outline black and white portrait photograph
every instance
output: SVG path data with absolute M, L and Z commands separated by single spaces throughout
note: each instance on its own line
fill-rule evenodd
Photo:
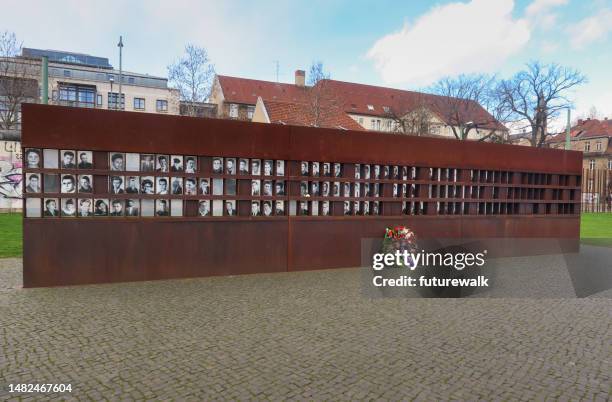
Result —
M 78 212 L 77 212 L 79 217 L 89 217 L 93 216 L 93 209 L 92 200 L 90 199 L 78 199 Z
M 380 165 L 374 165 L 373 167 L 373 171 L 372 178 L 375 179 L 380 179 Z
M 329 201 L 323 201 L 322 203 L 321 201 L 320 215 L 323 216 L 329 216 L 330 214 L 330 205 Z
M 223 195 L 224 187 L 224 180 L 222 179 L 214 178 L 212 184 L 212 195 Z
M 333 182 L 332 189 L 332 196 L 335 197 L 340 197 L 340 182 Z
M 302 181 L 300 184 L 300 196 L 304 197 L 309 196 L 309 185 L 307 181 Z
M 210 201 L 208 200 L 200 200 L 198 206 L 198 215 L 201 216 L 210 216 Z
M 401 170 L 402 180 L 407 180 L 408 178 L 408 168 L 405 166 L 403 166 Z
M 125 192 L 125 186 L 124 177 L 122 176 L 110 176 L 109 179 L 109 193 L 112 194 L 124 194 Z
M 379 188 L 380 190 L 379 184 L 375 183 L 373 183 L 370 185 L 372 196 L 377 197 L 379 197 Z
M 308 176 L 309 174 L 309 162 L 305 161 L 302 161 L 300 165 L 300 172 L 302 176 Z
M 252 201 L 251 204 L 251 216 L 259 216 L 261 215 L 260 208 L 260 202 L 258 201 Z
M 225 200 L 224 203 L 224 215 L 227 216 L 236 216 L 237 214 L 236 205 L 236 201 L 234 200 Z
M 125 216 L 132 217 L 138 217 L 140 214 L 140 203 L 138 199 L 126 199 L 125 202 Z
M 61 199 L 61 215 L 64 217 L 75 217 L 76 215 L 76 200 L 71 198 L 65 198 Z
M 241 158 L 239 159 L 239 163 L 238 170 L 239 174 L 244 175 L 248 175 L 249 173 L 249 159 L 245 158 Z
M 197 157 L 195 156 L 186 156 L 185 159 L 185 165 L 184 172 L 189 174 L 193 174 L 196 173 L 197 169 Z
M 40 193 L 41 191 L 41 185 L 40 174 L 34 173 L 30 173 L 26 174 L 26 185 L 25 189 L 26 193 Z
M 369 202 L 365 201 L 362 205 L 362 215 L 369 215 Z
M 252 180 L 251 183 L 251 195 L 253 196 L 257 196 L 261 195 L 260 186 L 260 180 Z
M 278 200 L 274 202 L 274 214 L 278 216 L 281 216 L 285 214 L 284 201 L 280 200 Z
M 209 195 L 210 193 L 210 179 L 208 178 L 200 178 L 199 193 L 202 195 Z
M 179 195 L 183 194 L 183 178 L 179 177 L 172 177 L 171 180 L 171 194 L 174 195 Z
M 171 160 L 170 171 L 173 172 L 183 172 L 184 170 L 183 160 L 183 156 L 179 155 L 171 155 Z
M 283 160 L 276 160 L 276 175 L 279 176 L 284 176 L 285 168 L 285 161 Z
M 43 216 L 46 217 L 59 217 L 60 213 L 59 208 L 59 202 L 57 198 L 46 198 L 44 199 L 43 210 Z
M 371 205 L 370 215 L 379 215 L 379 201 L 373 201 Z
M 370 183 L 364 183 L 363 188 L 363 195 L 364 197 L 368 197 L 371 196 L 370 187 Z
M 361 177 L 361 168 L 360 164 L 355 164 L 354 167 L 355 174 L 354 175 L 355 179 L 360 179 Z
M 273 188 L 272 181 L 270 180 L 264 180 L 263 183 L 262 195 L 265 196 L 272 196 L 273 194 Z
M 308 201 L 300 201 L 298 207 L 298 215 L 302 216 L 306 216 L 309 215 Z
M 185 184 L 184 191 L 185 195 L 197 195 L 197 187 L 196 178 L 194 177 L 188 177 L 186 178 L 185 179 Z
M 335 177 L 341 177 L 342 173 L 341 164 L 339 163 L 334 163 L 333 166 L 333 173 Z
M 277 196 L 282 195 L 280 196 L 285 195 L 285 185 L 284 181 L 276 181 L 275 184 L 275 193 Z
M 79 175 L 78 178 L 78 192 L 81 193 L 93 193 L 93 176 L 91 175 Z
M 124 171 L 125 169 L 125 155 L 122 153 L 118 153 L 114 152 L 109 154 L 109 162 L 110 170 L 113 171 Z
M 399 177 L 399 166 L 393 166 L 392 168 L 392 172 L 391 174 L 393 179 L 398 179 Z
M 331 164 L 326 162 L 327 163 L 322 163 L 322 176 L 327 177 L 331 177 Z
M 384 165 L 386 166 L 383 166 L 382 178 L 384 179 L 388 179 L 389 178 L 390 170 L 388 165 Z
M 398 197 L 399 195 L 398 189 L 398 185 L 397 183 L 393 183 L 392 190 L 392 196 L 394 197 Z
M 353 204 L 353 212 L 352 210 L 353 215 L 359 215 L 361 211 L 360 210 L 360 202 L 358 201 L 354 201 Z
M 236 173 L 236 159 L 234 158 L 226 158 L 225 169 L 225 173 L 231 175 L 235 175 Z
M 90 151 L 78 151 L 78 166 L 77 164 L 78 169 L 93 169 L 93 161 L 92 152 Z
M 26 168 L 33 169 L 37 169 L 41 167 L 41 153 L 40 149 L 28 148 L 25 153 L 25 162 Z
M 361 195 L 361 188 L 360 183 L 354 183 L 354 197 L 360 197 Z
M 312 162 L 312 176 L 317 177 L 319 176 L 320 172 L 320 166 L 319 162 Z
M 344 183 L 343 184 L 343 196 L 345 197 L 349 197 L 351 196 L 351 192 L 350 183 L 346 182 Z
M 109 212 L 109 203 L 108 199 L 95 199 L 94 202 L 94 216 L 108 216 Z
M 156 200 L 155 201 L 155 215 L 158 216 L 170 216 L 169 200 L 163 199 L 158 199 Z
M 326 181 L 321 183 L 321 196 L 326 197 L 328 197 L 330 194 L 330 182 Z
M 76 169 L 76 152 L 73 150 L 62 150 L 60 151 L 61 157 L 61 168 L 64 169 Z
M 228 195 L 236 195 L 237 185 L 237 180 L 235 179 L 226 179 L 225 182 L 225 194 Z
M 141 178 L 141 193 L 150 195 L 154 194 L 154 177 L 152 176 L 144 176 L 142 177 Z
M 140 177 L 138 176 L 127 176 L 126 179 L 125 192 L 131 194 L 137 194 L 139 193 L 140 185 Z
M 151 172 L 155 171 L 155 156 L 152 154 L 141 154 L 140 157 L 140 171 L 147 172 Z
M 371 175 L 369 174 L 371 173 L 370 169 L 370 165 L 366 165 L 368 164 L 364 165 L 363 166 L 363 178 L 367 180 L 370 179 Z
M 61 193 L 68 194 L 77 192 L 76 191 L 76 176 L 74 175 L 68 174 L 64 174 L 62 175 L 61 176 Z
M 161 172 L 165 173 L 169 172 L 169 164 L 170 164 L 168 155 L 156 155 L 156 172 Z
M 262 204 L 263 216 L 272 216 L 273 214 L 272 201 L 266 200 L 268 201 L 263 201 Z
M 343 204 L 343 214 L 346 215 L 350 215 L 351 213 L 350 205 L 350 201 L 344 201 Z
M 405 184 L 402 184 L 401 196 L 403 197 L 407 197 L 408 196 L 407 191 L 407 184 L 403 183 Z
M 252 159 L 251 162 L 251 174 L 257 176 L 261 174 L 261 160 L 257 159 Z
M 213 157 L 212 162 L 212 172 L 215 174 L 222 174 L 223 172 L 223 158 L 221 157 Z
M 169 194 L 169 181 L 167 177 L 156 177 L 156 186 L 155 193 L 159 195 L 165 195 Z
M 320 187 L 319 186 L 319 182 L 315 181 L 313 182 L 311 182 L 311 189 L 310 194 L 313 196 L 318 196 L 319 194 Z
M 273 174 L 273 160 L 264 160 L 264 176 L 272 176 Z

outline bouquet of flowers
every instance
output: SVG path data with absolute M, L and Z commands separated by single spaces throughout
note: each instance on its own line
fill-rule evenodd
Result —
M 386 228 L 382 248 L 382 253 L 394 253 L 399 250 L 401 252 L 406 251 L 409 253 L 416 253 L 418 248 L 416 235 L 407 226 L 396 226 L 392 228 Z

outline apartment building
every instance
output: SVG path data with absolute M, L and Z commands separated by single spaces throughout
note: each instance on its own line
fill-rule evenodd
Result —
M 583 168 L 593 170 L 612 170 L 612 121 L 605 117 L 603 120 L 595 119 L 579 119 L 575 125 L 570 130 L 570 149 L 583 152 Z M 547 145 L 552 148 L 564 149 L 566 141 L 566 133 L 562 132 L 547 140 Z

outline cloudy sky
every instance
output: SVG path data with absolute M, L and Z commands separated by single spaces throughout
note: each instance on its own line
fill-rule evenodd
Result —
M 181 0 L 117 1 L 57 0 L 51 1 L 3 0 L 0 6 L 0 31 L 14 31 L 25 47 L 45 48 L 79 52 L 108 57 L 113 65 L 118 66 L 117 40 L 120 34 L 124 37 L 124 70 L 165 76 L 167 65 L 179 56 L 187 42 L 207 48 L 218 73 L 275 81 L 278 60 L 280 81 L 292 82 L 294 69 L 306 69 L 313 60 L 322 60 L 334 79 L 401 88 L 419 89 L 443 76 L 464 73 L 496 73 L 506 78 L 530 60 L 553 61 L 581 70 L 589 79 L 589 83 L 575 92 L 576 114 L 585 113 L 594 105 L 601 114 L 612 117 L 612 0 L 529 0 L 399 1 L 321 0 L 297 1 L 221 1 Z

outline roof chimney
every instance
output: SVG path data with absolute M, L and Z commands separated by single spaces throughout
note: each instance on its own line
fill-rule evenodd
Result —
M 305 85 L 305 71 L 303 70 L 296 70 L 295 73 L 295 85 L 297 86 L 304 87 Z
M 583 119 L 578 119 L 577 125 L 579 125 L 579 126 L 583 124 L 584 123 Z

